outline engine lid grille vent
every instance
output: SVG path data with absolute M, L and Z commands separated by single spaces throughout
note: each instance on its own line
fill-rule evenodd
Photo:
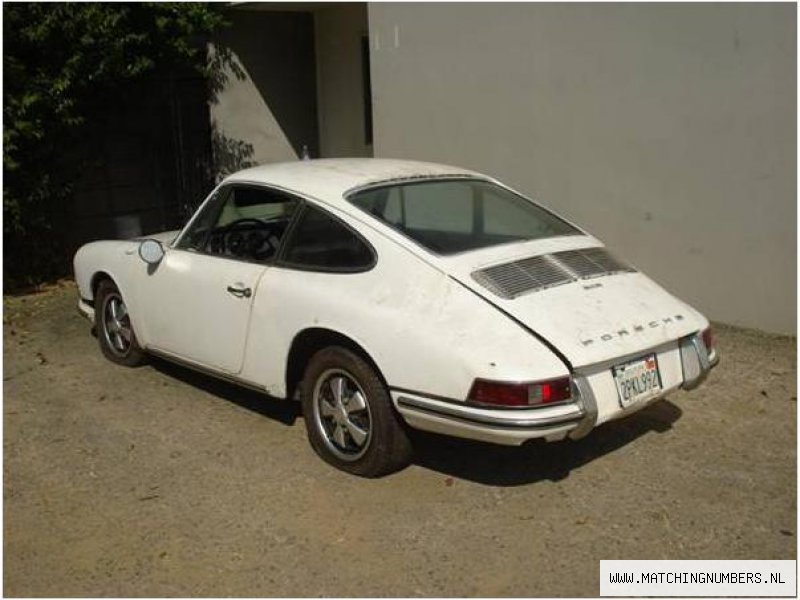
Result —
M 579 280 L 625 272 L 634 272 L 635 268 L 612 256 L 605 248 L 596 247 L 576 250 L 570 250 L 523 259 L 478 270 L 472 273 L 473 279 L 481 285 L 501 297 L 508 299 L 512 299 L 524 294 L 539 291 Z

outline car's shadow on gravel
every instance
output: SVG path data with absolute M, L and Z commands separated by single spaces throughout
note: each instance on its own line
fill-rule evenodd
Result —
M 595 429 L 586 437 L 578 441 L 567 440 L 550 443 L 538 440 L 527 443 L 520 447 L 508 447 L 420 432 L 412 432 L 415 451 L 415 464 L 451 476 L 488 485 L 511 486 L 524 485 L 543 480 L 557 481 L 566 478 L 571 471 L 597 458 L 610 453 L 650 432 L 665 432 L 682 416 L 681 409 L 667 400 L 662 400 L 624 419 L 607 423 Z
M 682 416 L 682 410 L 667 400 L 656 403 L 624 419 L 605 424 L 594 430 L 585 438 L 577 441 L 567 440 L 551 443 L 536 440 L 519 447 L 510 447 L 455 438 L 413 430 L 410 432 L 414 448 L 414 464 L 450 476 L 495 486 L 518 486 L 545 480 L 557 481 L 566 478 L 573 469 L 616 450 L 647 433 L 667 431 Z M 260 392 L 236 385 L 156 357 L 151 357 L 150 365 L 161 373 L 285 425 L 291 426 L 303 416 L 300 402 L 272 399 Z
M 272 399 L 261 392 L 245 388 L 170 362 L 156 357 L 149 357 L 149 363 L 153 368 L 163 374 L 266 417 L 289 426 L 294 425 L 295 421 L 302 416 L 301 407 L 299 402 Z

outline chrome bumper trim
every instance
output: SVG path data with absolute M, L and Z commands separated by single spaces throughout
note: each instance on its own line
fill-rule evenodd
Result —
M 578 401 L 586 415 L 580 422 L 578 426 L 569 433 L 569 437 L 573 439 L 579 439 L 585 437 L 596 426 L 598 414 L 598 409 L 595 397 L 591 386 L 585 377 L 577 375 L 573 375 L 573 383 L 578 392 Z
M 531 409 L 506 409 L 498 410 L 484 409 L 468 406 L 460 406 L 426 398 L 401 395 L 397 399 L 397 403 L 400 408 L 411 409 L 454 420 L 485 426 L 515 429 L 547 429 L 559 426 L 576 424 L 584 418 L 585 414 L 583 409 L 576 403 Z
M 716 350 L 709 353 L 699 333 L 683 338 L 680 342 L 680 353 L 683 376 L 684 380 L 680 387 L 685 390 L 691 390 L 696 388 L 704 382 L 712 368 L 713 368 L 719 363 L 719 356 Z

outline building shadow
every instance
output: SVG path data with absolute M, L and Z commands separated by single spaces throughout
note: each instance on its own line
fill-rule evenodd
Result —
M 211 102 L 216 104 L 227 83 L 233 77 L 240 80 L 248 79 L 253 87 L 250 97 L 251 104 L 245 108 L 254 117 L 256 94 L 275 123 L 276 133 L 286 137 L 286 142 L 296 156 L 300 156 L 305 145 L 313 158 L 319 156 L 319 129 L 317 103 L 317 71 L 315 45 L 315 23 L 313 13 L 307 10 L 251 10 L 239 8 L 227 11 L 226 17 L 231 25 L 218 33 L 213 41 L 211 56 L 212 86 Z
M 215 176 L 220 182 L 223 177 L 243 169 L 257 165 L 253 159 L 254 155 L 254 146 L 247 142 L 231 138 L 220 131 L 216 123 L 212 123 L 211 130 L 211 142 Z
M 415 431 L 411 433 L 415 451 L 415 464 L 446 475 L 492 486 L 520 486 L 544 480 L 557 481 L 565 479 L 573 470 L 614 451 L 650 432 L 662 433 L 669 430 L 682 414 L 681 409 L 667 400 L 662 400 L 624 419 L 607 423 L 594 430 L 585 438 L 575 441 L 571 440 L 549 443 L 537 439 L 518 447 L 509 447 Z
M 263 393 L 245 388 L 157 357 L 149 356 L 150 364 L 154 369 L 163 374 L 265 417 L 288 426 L 293 426 L 298 418 L 302 415 L 301 407 L 299 402 L 271 398 Z

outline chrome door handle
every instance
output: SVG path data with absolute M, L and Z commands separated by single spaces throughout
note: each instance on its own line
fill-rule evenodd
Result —
M 251 297 L 252 293 L 251 288 L 247 287 L 240 287 L 228 286 L 227 291 L 233 295 L 240 298 L 242 297 L 247 298 Z

